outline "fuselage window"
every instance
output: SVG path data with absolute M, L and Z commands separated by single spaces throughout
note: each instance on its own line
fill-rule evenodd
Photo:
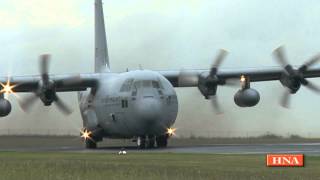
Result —
M 171 98 L 173 97 L 169 96 L 167 98 L 167 104 L 170 105 L 171 103 Z
M 125 80 L 125 81 L 121 87 L 120 90 L 120 92 L 127 92 L 131 90 L 131 86 L 132 86 L 134 80 L 132 79 L 129 79 Z

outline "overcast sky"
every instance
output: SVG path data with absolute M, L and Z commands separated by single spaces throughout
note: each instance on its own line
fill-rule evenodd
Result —
M 193 68 L 209 68 L 218 49 L 223 48 L 231 52 L 221 68 L 236 68 L 277 66 L 271 56 L 271 51 L 280 45 L 286 45 L 291 64 L 297 65 L 301 64 L 311 56 L 320 51 L 319 41 L 320 37 L 320 3 L 316 0 L 303 1 L 291 0 L 271 0 L 267 1 L 253 0 L 129 0 L 116 1 L 104 0 L 110 61 L 112 70 L 121 71 L 127 69 L 137 69 L 140 65 L 145 69 L 163 70 L 168 69 Z M 1 0 L 0 5 L 0 71 L 2 75 L 15 75 L 38 74 L 38 55 L 45 53 L 52 53 L 51 74 L 93 72 L 93 52 L 94 48 L 93 31 L 93 0 Z M 283 89 L 279 82 L 263 82 L 252 84 L 261 94 L 261 102 L 254 108 L 241 108 L 236 106 L 233 101 L 233 96 L 238 88 L 219 87 L 218 91 L 219 99 L 224 109 L 224 115 L 215 116 L 209 102 L 205 101 L 196 88 L 177 89 L 180 105 L 179 115 L 176 124 L 181 134 L 222 135 L 240 135 L 264 133 L 268 131 L 284 135 L 291 133 L 303 135 L 319 136 L 320 122 L 319 115 L 320 97 L 303 88 L 292 98 L 291 109 L 283 109 L 277 104 Z M 76 93 L 63 93 L 62 95 L 75 110 L 71 116 L 65 117 L 58 112 L 55 107 L 45 108 L 39 103 L 30 114 L 23 113 L 13 97 L 10 97 L 13 107 L 12 113 L 8 117 L 0 119 L 0 129 L 67 129 L 77 131 L 82 125 L 77 104 Z M 320 80 L 312 80 L 316 83 L 320 84 Z

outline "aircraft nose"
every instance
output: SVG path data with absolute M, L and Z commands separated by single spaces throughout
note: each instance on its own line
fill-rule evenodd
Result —
M 159 118 L 159 117 L 161 113 L 161 104 L 157 99 L 149 97 L 144 97 L 144 98 L 138 101 L 137 108 L 137 113 L 139 117 L 139 119 L 149 122 L 152 122 Z

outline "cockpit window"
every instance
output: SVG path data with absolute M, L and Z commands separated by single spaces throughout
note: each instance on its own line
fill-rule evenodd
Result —
M 159 82 L 155 81 L 152 81 L 152 84 L 153 88 L 159 89 L 160 87 Z
M 137 89 L 141 87 L 141 81 L 135 81 L 133 84 L 133 89 Z
M 134 80 L 132 79 L 129 79 L 125 80 L 125 81 L 121 87 L 120 90 L 120 92 L 127 92 L 131 90 L 131 87 Z
M 136 91 L 142 87 L 146 88 L 148 87 L 152 87 L 156 89 L 163 89 L 163 87 L 161 83 L 161 82 L 154 80 L 153 81 L 149 80 L 141 80 L 139 81 L 133 81 L 135 82 L 131 83 L 132 85 L 131 89 L 133 90 L 131 91 Z
M 163 89 L 163 85 L 162 87 L 161 81 L 152 81 L 152 86 L 157 89 Z
M 136 96 L 137 94 L 138 89 L 141 87 L 141 81 L 136 81 L 133 83 L 132 90 L 132 96 Z
M 144 87 L 151 87 L 151 81 L 145 80 L 146 81 L 142 81 L 143 88 Z

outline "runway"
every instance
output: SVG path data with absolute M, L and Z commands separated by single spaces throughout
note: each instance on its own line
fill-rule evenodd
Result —
M 155 148 L 153 149 L 138 149 L 133 146 L 121 147 L 123 146 L 101 147 L 94 150 L 89 150 L 82 147 L 67 146 L 55 147 L 46 147 L 10 148 L 5 148 L 0 150 L 3 151 L 28 152 L 67 152 L 90 153 L 118 153 L 123 147 L 129 153 L 137 153 L 141 152 L 154 153 L 187 153 L 226 154 L 256 154 L 279 153 L 300 153 L 308 155 L 320 155 L 320 143 L 303 143 L 299 144 L 245 144 L 241 144 L 209 145 L 185 146 L 171 146 L 166 148 L 160 149 Z
M 258 144 L 252 145 L 240 144 L 218 145 L 207 145 L 189 146 L 169 147 L 162 149 L 154 149 L 140 150 L 133 147 L 127 147 L 125 148 L 127 152 L 146 152 L 155 153 L 159 152 L 164 153 L 196 153 L 229 154 L 255 154 L 278 153 L 300 153 L 312 155 L 320 155 L 320 143 L 305 143 L 303 144 Z M 92 150 L 80 149 L 74 151 L 79 152 L 107 152 L 111 153 L 114 152 L 118 152 L 122 147 L 103 147 L 96 150 Z M 65 150 L 70 151 L 66 149 L 65 149 Z
M 65 137 L 55 136 L 0 136 L 0 151 L 27 152 L 68 152 L 91 153 L 118 153 L 124 147 L 128 153 L 138 153 L 142 152 L 147 153 L 194 153 L 229 154 L 255 154 L 278 153 L 300 153 L 314 155 L 320 155 L 320 139 L 299 139 L 295 140 L 285 139 L 274 139 L 270 140 L 264 139 L 232 139 L 228 138 L 222 139 L 223 138 L 201 139 L 171 139 L 167 148 L 160 149 L 156 148 L 150 149 L 137 149 L 136 144 L 128 140 L 117 140 L 107 139 L 99 143 L 97 149 L 93 150 L 85 149 L 83 143 L 79 137 L 69 136 Z

